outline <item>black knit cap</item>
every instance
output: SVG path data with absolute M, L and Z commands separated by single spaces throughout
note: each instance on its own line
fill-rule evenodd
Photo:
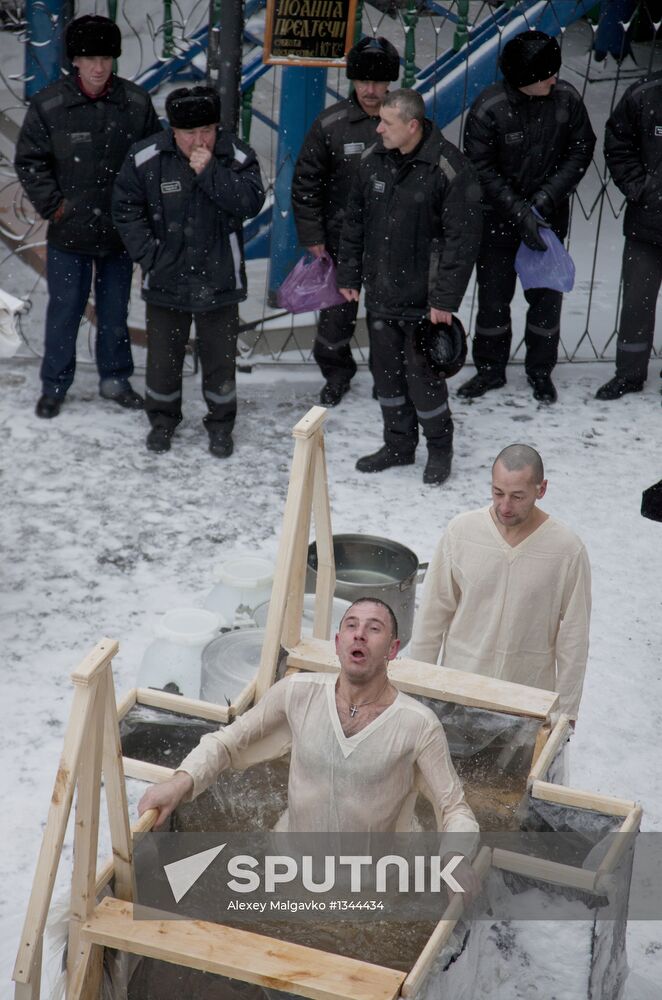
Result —
M 398 79 L 400 67 L 400 62 L 398 53 L 394 46 L 385 38 L 381 37 L 366 37 L 359 41 L 350 51 L 347 57 L 346 75 L 349 80 L 388 82 L 392 82 Z
M 500 67 L 506 81 L 514 88 L 520 88 L 537 82 L 546 80 L 557 74 L 561 66 L 561 52 L 556 39 L 540 31 L 530 30 L 517 35 L 506 44 L 500 58 Z
M 85 15 L 72 20 L 66 30 L 66 48 L 68 59 L 73 60 L 76 56 L 91 57 L 96 56 L 118 58 L 121 54 L 121 32 L 117 25 L 108 18 L 100 15 Z
M 218 92 L 213 88 L 205 86 L 197 86 L 192 88 L 179 88 L 171 92 L 166 99 L 165 109 L 171 128 L 190 129 L 220 123 L 220 98 Z

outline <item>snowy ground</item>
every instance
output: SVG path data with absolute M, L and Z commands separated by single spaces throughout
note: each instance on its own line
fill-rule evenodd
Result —
M 93 371 L 81 369 L 58 420 L 38 421 L 32 410 L 40 388 L 34 361 L 17 359 L 0 364 L 4 533 L 2 628 L 4 655 L 3 707 L 8 722 L 2 733 L 2 787 L 5 804 L 0 920 L 3 961 L 0 995 L 9 996 L 7 981 L 32 876 L 72 693 L 68 675 L 88 649 L 104 634 L 121 640 L 114 671 L 119 692 L 131 688 L 156 615 L 171 607 L 200 603 L 214 582 L 214 566 L 231 547 L 275 554 L 292 450 L 290 429 L 315 400 L 320 381 L 313 371 L 259 368 L 239 378 L 239 414 L 234 457 L 221 463 L 207 454 L 198 384 L 190 377 L 185 384 L 185 418 L 168 456 L 156 457 L 145 451 L 146 419 L 98 399 Z M 354 472 L 355 458 L 379 443 L 381 421 L 363 372 L 340 408 L 328 414 L 327 439 L 334 531 L 364 531 L 400 540 L 426 560 L 450 516 L 488 502 L 490 461 L 503 445 L 520 439 L 541 449 L 550 483 L 544 506 L 578 532 L 588 546 L 594 573 L 594 611 L 591 652 L 581 716 L 572 748 L 572 785 L 642 801 L 645 829 L 661 829 L 662 781 L 654 762 L 659 744 L 662 626 L 659 574 L 662 527 L 639 517 L 640 491 L 662 475 L 659 456 L 660 397 L 657 371 L 644 392 L 613 404 L 595 402 L 593 394 L 607 367 L 594 363 L 558 367 L 559 405 L 549 409 L 532 401 L 520 366 L 511 367 L 507 388 L 472 404 L 455 401 L 456 453 L 453 477 L 444 488 L 425 488 L 421 481 L 423 455 L 416 466 L 367 477 Z M 630 960 L 636 977 L 628 1000 L 649 1000 L 662 979 L 662 925 L 638 924 L 631 929 Z

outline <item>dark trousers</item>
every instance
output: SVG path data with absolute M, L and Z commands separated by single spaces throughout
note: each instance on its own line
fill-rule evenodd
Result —
M 340 305 L 321 310 L 319 316 L 318 327 L 313 350 L 314 357 L 326 381 L 333 383 L 348 383 L 358 370 L 351 351 L 351 340 L 354 332 L 358 307 L 358 302 L 349 302 Z
M 616 361 L 616 375 L 636 382 L 645 382 L 648 372 L 648 365 L 653 345 L 657 297 L 662 281 L 662 247 L 626 238 L 623 257 L 623 299 L 617 340 Z
M 515 292 L 517 276 L 514 267 L 517 245 L 483 245 L 477 261 L 478 309 L 472 351 L 473 360 L 478 370 L 490 370 L 504 373 L 509 358 L 512 335 L 510 305 Z M 557 362 L 562 298 L 562 293 L 548 289 L 530 289 L 524 292 L 528 306 L 525 329 L 525 368 L 527 375 L 550 374 Z
M 47 282 L 49 298 L 46 314 L 44 355 L 40 372 L 44 395 L 62 399 L 74 380 L 76 360 L 76 344 L 79 327 L 91 290 L 93 274 L 97 325 L 95 353 L 101 388 L 112 394 L 126 387 L 133 372 L 133 365 L 127 320 L 133 265 L 129 255 L 125 252 L 101 256 L 65 252 L 49 245 L 47 249 Z
M 208 429 L 220 425 L 232 431 L 236 414 L 235 362 L 238 327 L 238 309 L 236 304 L 208 312 L 196 313 L 149 304 L 145 305 L 148 348 L 145 394 L 145 408 L 151 424 L 173 430 L 182 419 L 182 369 L 192 320 L 195 320 L 196 342 L 202 370 L 202 390 L 208 409 L 204 422 Z
M 416 348 L 416 334 L 420 322 L 387 319 L 368 313 L 367 317 L 371 352 L 371 368 L 383 417 L 385 444 L 399 454 L 413 454 L 418 442 L 418 426 L 420 422 L 429 448 L 447 451 L 452 450 L 453 424 L 449 407 L 446 380 L 435 377 L 428 367 L 424 357 Z

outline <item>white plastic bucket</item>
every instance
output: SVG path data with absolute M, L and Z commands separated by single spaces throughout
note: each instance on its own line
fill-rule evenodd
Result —
M 185 607 L 167 611 L 154 627 L 155 638 L 145 651 L 138 674 L 138 686 L 162 689 L 170 686 L 186 697 L 198 699 L 200 695 L 201 657 L 203 649 L 218 635 L 219 631 L 226 623 L 220 614 L 199 608 Z
M 305 637 L 312 637 L 313 630 L 315 594 L 304 594 L 301 634 Z M 352 604 L 348 601 L 334 597 L 332 602 L 331 625 L 330 639 L 334 637 L 339 628 L 342 617 Z M 255 609 L 253 616 L 257 627 L 264 627 L 266 624 L 270 601 L 266 601 Z
M 223 705 L 231 704 L 257 674 L 265 632 L 262 628 L 236 630 L 217 637 L 205 649 L 202 656 L 201 699 Z
M 270 598 L 274 573 L 274 564 L 261 556 L 238 553 L 228 557 L 219 565 L 216 576 L 216 583 L 205 599 L 204 607 L 209 610 L 220 613 L 231 626 L 245 624 L 252 620 L 254 608 Z

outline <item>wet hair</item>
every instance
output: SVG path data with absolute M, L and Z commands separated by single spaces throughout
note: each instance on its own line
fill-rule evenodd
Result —
M 507 471 L 519 471 L 531 467 L 535 484 L 543 483 L 544 477 L 544 468 L 540 454 L 530 446 L 518 443 L 507 446 L 498 455 L 493 464 L 492 471 L 499 461 Z
M 405 123 L 415 119 L 421 126 L 425 118 L 425 106 L 422 98 L 419 93 L 413 90 L 404 88 L 387 93 L 382 103 L 382 107 L 394 107 Z
M 385 602 L 378 598 L 365 596 L 358 599 L 352 602 L 351 606 L 345 613 L 340 621 L 339 630 L 345 618 L 353 608 L 360 604 L 366 603 L 370 603 L 378 605 L 386 609 L 391 624 L 392 638 L 397 640 L 398 636 L 398 625 L 396 617 L 391 607 Z

